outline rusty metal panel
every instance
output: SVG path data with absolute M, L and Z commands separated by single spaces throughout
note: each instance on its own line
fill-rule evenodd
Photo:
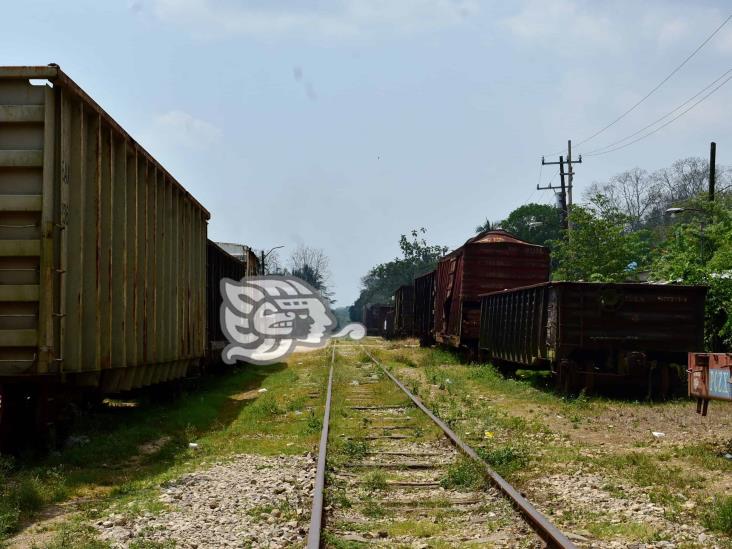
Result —
M 579 349 L 604 349 L 621 347 L 625 350 L 647 351 L 652 350 L 683 353 L 683 363 L 686 359 L 685 353 L 702 348 L 704 340 L 704 306 L 707 287 L 658 284 L 617 284 L 557 282 L 551 285 L 557 296 L 559 311 L 556 351 L 558 355 L 567 356 Z
M 119 126 L 107 113 L 57 67 L 0 67 L 0 306 L 0 376 L 63 374 L 68 382 L 89 385 L 100 383 L 104 390 L 120 390 L 185 374 L 189 366 L 204 357 L 206 335 L 205 302 L 205 268 L 207 212 L 190 194 Z M 53 85 L 32 86 L 30 78 L 47 78 Z
M 666 367 L 686 364 L 687 352 L 701 348 L 703 343 L 705 287 L 656 284 L 614 284 L 567 282 L 552 282 L 483 295 L 481 301 L 480 348 L 495 358 L 529 367 L 549 367 L 559 373 L 563 364 L 585 377 L 585 383 L 593 383 L 592 378 L 608 380 L 622 376 L 635 377 L 640 384 L 647 383 L 652 372 L 656 377 L 653 382 L 665 393 L 673 382 Z
M 546 308 L 548 285 L 542 284 L 508 291 L 488 294 L 481 297 L 481 311 L 479 348 L 485 350 L 492 358 L 527 365 L 533 365 L 547 357 L 546 341 Z
M 410 337 L 414 335 L 414 305 L 415 287 L 412 285 L 404 285 L 397 289 L 394 295 L 395 310 L 394 315 L 394 335 L 398 337 Z
M 688 384 L 689 396 L 697 398 L 697 412 L 706 415 L 709 401 L 710 399 L 732 401 L 732 353 L 699 353 L 691 352 L 688 356 Z
M 441 343 L 454 346 L 476 346 L 480 335 L 480 294 L 545 282 L 550 278 L 550 256 L 547 248 L 525 242 L 500 229 L 480 233 L 440 260 L 437 267 L 435 307 L 435 339 Z
M 220 312 L 223 301 L 219 286 L 221 279 L 227 278 L 239 281 L 246 276 L 246 263 L 228 253 L 212 241 L 208 239 L 207 244 L 206 279 L 206 301 L 208 338 L 212 347 L 211 351 L 219 351 L 225 346 L 226 338 L 221 328 L 220 321 Z
M 414 315 L 414 325 L 415 335 L 420 338 L 421 343 L 425 345 L 431 343 L 433 339 L 433 335 L 435 311 L 435 293 L 436 271 L 434 270 L 426 274 L 416 278 L 414 282 L 415 292 Z
M 392 307 L 388 305 L 376 304 L 369 304 L 363 307 L 363 323 L 366 328 L 368 335 L 385 335 L 385 323 L 387 314 Z
M 395 337 L 395 307 L 389 307 L 386 311 L 384 316 L 383 335 L 386 339 L 391 339 Z

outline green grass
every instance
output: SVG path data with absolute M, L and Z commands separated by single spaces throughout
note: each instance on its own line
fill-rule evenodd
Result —
M 480 457 L 484 460 L 497 472 L 501 475 L 507 477 L 519 470 L 526 467 L 529 461 L 528 452 L 525 448 L 509 444 L 491 448 L 479 448 L 476 450 Z
M 469 458 L 462 457 L 458 462 L 450 465 L 444 477 L 440 480 L 440 484 L 443 488 L 450 489 L 454 488 L 464 490 L 473 490 L 481 488 L 487 483 L 479 465 Z
M 193 382 L 178 399 L 163 401 L 153 390 L 130 400 L 131 406 L 119 406 L 117 402 L 83 417 L 76 427 L 74 435 L 83 434 L 90 442 L 38 459 L 0 460 L 0 544 L 46 505 L 82 496 L 94 498 L 96 507 L 102 510 L 119 501 L 138 501 L 145 510 L 153 510 L 159 484 L 199 467 L 204 462 L 238 453 L 285 454 L 300 454 L 312 449 L 320 430 L 320 413 L 295 414 L 305 407 L 308 389 L 301 385 L 299 371 L 310 372 L 312 382 L 324 384 L 324 352 L 297 356 L 303 366 L 274 365 L 233 368 Z M 188 448 L 191 441 L 199 444 L 197 449 Z
M 387 485 L 387 481 L 386 476 L 383 471 L 378 470 L 374 470 L 366 474 L 363 478 L 363 483 L 365 488 L 370 491 L 378 491 L 386 489 Z
M 721 532 L 732 537 L 732 495 L 715 499 L 711 508 L 703 519 L 703 523 L 707 528 Z
M 604 520 L 592 521 L 586 522 L 586 529 L 594 536 L 600 539 L 607 540 L 620 539 L 631 540 L 636 542 L 649 543 L 663 539 L 657 527 L 651 524 L 633 521 L 625 521 L 618 523 L 614 523 Z

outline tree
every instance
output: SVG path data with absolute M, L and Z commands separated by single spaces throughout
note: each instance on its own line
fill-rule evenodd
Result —
M 636 230 L 641 228 L 649 214 L 658 206 L 662 196 L 662 186 L 657 177 L 649 175 L 647 171 L 637 167 L 630 170 L 625 171 L 611 178 L 609 182 L 604 184 L 594 183 L 590 186 L 586 194 L 590 199 L 598 195 L 603 195 L 611 206 L 629 218 L 631 229 Z
M 616 282 L 634 278 L 636 272 L 647 266 L 649 250 L 647 239 L 642 231 L 630 231 L 631 219 L 620 211 L 603 196 L 598 194 L 588 205 L 574 205 L 570 214 L 572 230 L 568 237 L 556 243 L 553 255 L 558 265 L 552 277 L 557 280 Z
M 708 286 L 706 313 L 706 331 L 707 347 L 713 351 L 724 351 L 732 347 L 732 271 L 732 214 L 728 198 L 712 203 L 701 198 L 686 202 L 687 212 L 668 231 L 666 239 L 656 251 L 651 267 L 651 273 L 654 280 L 690 284 L 702 284 Z
M 411 231 L 409 235 L 401 235 L 399 242 L 402 257 L 375 266 L 361 279 L 362 287 L 359 297 L 351 307 L 350 312 L 352 320 L 361 320 L 362 309 L 364 305 L 369 304 L 389 303 L 395 291 L 401 286 L 413 283 L 414 278 L 435 268 L 438 260 L 447 251 L 447 247 L 428 244 L 424 237 L 427 229 L 419 228 Z
M 559 209 L 553 206 L 544 204 L 531 203 L 519 207 L 512 211 L 505 220 L 500 223 L 501 228 L 528 242 L 553 247 L 553 242 L 559 240 L 562 235 L 561 214 Z
M 310 284 L 314 288 L 320 291 L 324 297 L 331 298 L 333 293 L 328 290 L 331 284 L 331 276 L 329 268 L 329 260 L 322 249 L 310 247 L 301 243 L 292 253 L 290 257 L 290 274 L 299 278 Z
M 476 227 L 475 230 L 476 233 L 481 233 L 485 231 L 490 230 L 494 228 L 494 226 L 488 218 L 486 218 L 484 222 Z

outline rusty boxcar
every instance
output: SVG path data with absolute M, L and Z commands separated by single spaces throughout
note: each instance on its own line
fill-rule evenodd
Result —
M 392 306 L 386 309 L 384 317 L 384 324 L 382 336 L 387 339 L 392 339 L 396 336 L 395 331 L 395 308 Z
M 550 260 L 548 248 L 528 243 L 502 230 L 489 230 L 481 233 L 470 239 L 462 246 L 440 260 L 437 267 L 434 315 L 434 337 L 437 342 L 455 347 L 477 348 L 480 319 L 480 294 L 547 281 L 550 273 Z
M 367 335 L 382 336 L 385 334 L 385 326 L 386 315 L 389 310 L 393 308 L 392 306 L 381 304 L 369 304 L 363 307 L 363 323 L 367 331 Z
M 426 274 L 419 277 L 415 278 L 414 283 L 415 292 L 414 313 L 414 328 L 415 336 L 419 338 L 420 345 L 427 346 L 434 342 L 433 332 L 434 316 L 435 288 L 435 283 L 436 271 L 434 270 Z
M 706 287 L 657 284 L 620 283 L 552 282 L 487 294 L 481 297 L 480 348 L 493 359 L 525 368 L 550 369 L 555 375 L 559 386 L 567 391 L 604 386 L 618 380 L 626 391 L 634 386 L 666 394 L 675 380 L 673 364 L 679 366 L 675 370 L 685 370 L 688 351 L 701 348 L 703 344 L 704 314 Z
M 15 399 L 37 400 L 42 410 L 54 389 L 62 383 L 65 394 L 76 388 L 90 387 L 109 392 L 143 386 L 180 377 L 204 357 L 206 344 L 205 281 L 207 219 L 210 214 L 142 147 L 58 67 L 0 67 L 0 267 L 0 421 L 5 421 Z
M 403 285 L 397 289 L 394 295 L 394 336 L 401 338 L 412 337 L 414 334 L 414 300 L 415 290 L 413 285 Z
M 215 242 L 207 240 L 207 249 L 206 287 L 207 301 L 206 307 L 207 321 L 208 349 L 209 361 L 218 361 L 221 352 L 227 344 L 226 338 L 221 328 L 220 317 L 220 312 L 223 301 L 219 286 L 221 279 L 228 278 L 238 281 L 247 275 L 247 263 L 230 254 Z

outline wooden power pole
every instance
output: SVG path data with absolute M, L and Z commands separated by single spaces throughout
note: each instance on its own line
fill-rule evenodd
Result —
M 709 200 L 714 202 L 715 192 L 715 177 L 716 167 L 715 169 L 716 161 L 716 143 L 711 141 L 710 151 L 709 174 Z
M 549 185 L 545 187 L 540 187 L 537 183 L 537 190 L 560 190 L 560 203 L 562 211 L 562 226 L 566 230 L 571 232 L 570 213 L 573 202 L 572 196 L 574 171 L 573 170 L 573 163 L 581 163 L 582 159 L 581 154 L 578 160 L 572 160 L 572 155 L 571 140 L 568 140 L 568 153 L 566 161 L 567 169 L 565 172 L 565 166 L 564 157 L 560 156 L 558 162 L 546 162 L 544 157 L 542 157 L 542 165 L 559 165 L 560 180 L 561 182 L 560 187 Z

